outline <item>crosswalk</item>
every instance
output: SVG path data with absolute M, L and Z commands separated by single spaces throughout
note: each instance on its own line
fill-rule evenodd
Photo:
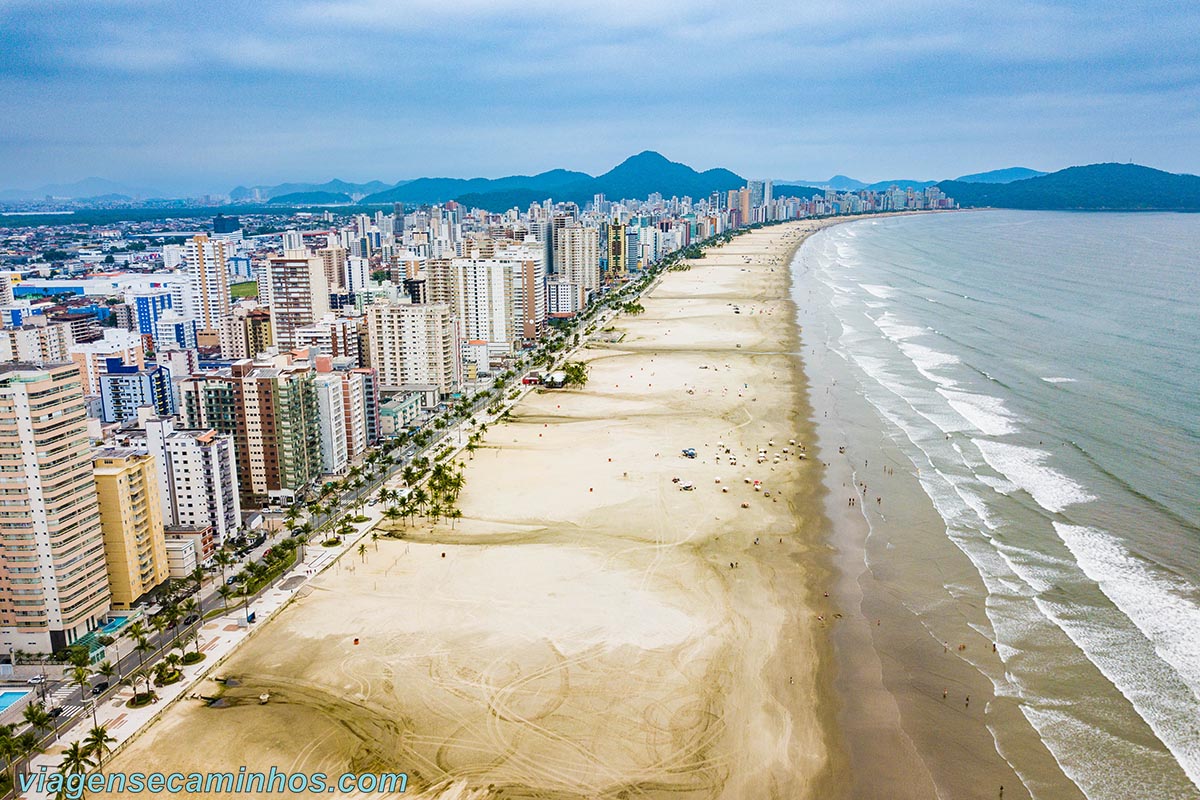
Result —
M 62 706 L 62 712 L 58 718 L 62 720 L 75 716 L 84 710 L 84 706 L 78 703 L 69 703 Z
M 52 707 L 60 705 L 64 700 L 74 694 L 78 691 L 77 687 L 67 684 L 62 684 L 49 695 L 47 706 Z
M 68 684 L 60 686 L 50 693 L 47 704 L 48 708 L 60 707 L 62 710 L 59 716 L 61 721 L 80 713 L 85 708 L 84 704 L 76 700 L 72 702 L 64 702 L 78 691 L 77 687 Z

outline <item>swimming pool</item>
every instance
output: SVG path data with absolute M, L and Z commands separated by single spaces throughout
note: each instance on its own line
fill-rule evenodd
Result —
M 110 635 L 123 627 L 128 617 L 126 616 L 117 616 L 119 617 L 114 617 L 99 630 L 99 634 L 104 635 Z
M 2 713 L 25 697 L 29 693 L 28 690 L 19 690 L 15 691 L 6 691 L 0 692 L 0 713 Z

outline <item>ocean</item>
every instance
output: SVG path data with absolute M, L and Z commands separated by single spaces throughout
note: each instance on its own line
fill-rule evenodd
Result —
M 891 460 L 854 460 L 855 482 L 868 484 L 861 503 L 869 531 L 862 558 L 880 597 L 914 620 L 925 637 L 988 680 L 994 700 L 974 713 L 1030 796 L 1052 798 L 1078 794 L 1094 800 L 1200 799 L 1200 215 L 989 211 L 870 219 L 829 228 L 808 239 L 793 261 L 793 288 L 813 393 L 827 392 L 835 415 L 857 408 L 854 426 L 817 419 L 826 456 L 837 436 L 856 454 L 892 452 Z M 892 513 L 891 474 L 912 475 L 932 513 Z M 971 633 L 996 647 L 950 647 Z M 906 676 L 914 691 L 935 692 Z

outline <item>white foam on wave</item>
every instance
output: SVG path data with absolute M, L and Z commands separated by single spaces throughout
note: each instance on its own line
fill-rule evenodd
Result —
M 872 380 L 882 389 L 894 396 L 911 412 L 926 420 L 943 433 L 961 432 L 964 428 L 964 421 L 947 408 L 940 408 L 928 402 L 924 402 L 926 398 L 936 398 L 932 393 L 922 393 L 921 389 L 906 381 L 892 371 L 893 362 L 885 358 L 869 356 L 859 353 L 857 348 L 851 346 L 842 348 L 868 378 Z M 871 398 L 870 403 L 881 409 L 881 402 Z M 848 337 L 843 337 L 843 344 Z
M 864 283 L 860 284 L 861 288 L 880 300 L 886 300 L 894 298 L 896 293 L 893 287 Z
M 952 408 L 985 435 L 1000 436 L 1016 432 L 1017 428 L 1013 415 L 1009 412 L 1001 399 L 993 396 L 959 391 L 951 391 L 940 387 L 936 390 L 945 398 Z
M 1091 501 L 1096 498 L 1087 492 L 1080 484 L 1044 463 L 1051 455 L 1043 450 L 1011 444 L 978 439 L 972 439 L 974 444 L 991 467 L 1030 494 L 1039 505 L 1051 512 L 1060 512 L 1072 505 Z
M 919 370 L 925 371 L 954 366 L 962 363 L 958 356 L 940 351 L 929 347 L 911 342 L 905 341 L 900 343 L 899 348 Z
M 1098 529 L 1054 522 L 1055 530 L 1074 556 L 1078 565 L 1090 579 L 1096 582 L 1104 593 L 1142 632 L 1154 645 L 1156 652 L 1176 669 L 1200 701 L 1200 605 L 1196 601 L 1195 589 L 1182 580 L 1138 559 L 1117 539 Z
M 1041 380 L 1048 383 L 1055 384 L 1072 383 L 1077 382 L 1077 379 L 1068 377 L 1048 376 L 1050 377 L 1041 377 Z
M 908 324 L 901 321 L 892 313 L 883 313 L 873 322 L 887 338 L 894 342 L 900 342 L 926 334 L 927 328 Z

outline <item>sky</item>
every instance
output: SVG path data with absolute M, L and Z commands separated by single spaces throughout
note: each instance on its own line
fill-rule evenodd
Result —
M 208 0 L 192 4 L 160 0 L 0 0 L 0 188 L 25 188 L 98 176 L 167 193 L 227 192 L 233 186 L 330 179 L 394 181 L 422 176 L 495 177 L 563 167 L 599 174 L 634 153 L 650 148 L 699 169 L 723 166 L 749 178 L 814 180 L 840 173 L 864 180 L 933 179 L 1016 165 L 1046 170 L 1102 161 L 1132 161 L 1175 172 L 1200 173 L 1200 2 L 831 1 L 477 0 Z

